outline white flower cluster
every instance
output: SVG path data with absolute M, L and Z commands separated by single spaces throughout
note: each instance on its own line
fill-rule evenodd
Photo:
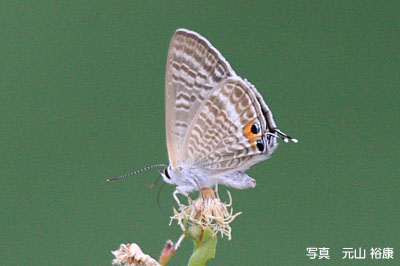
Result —
M 225 234 L 230 241 L 231 237 L 231 229 L 230 224 L 241 212 L 234 214 L 232 207 L 229 212 L 227 208 L 231 207 L 232 200 L 230 193 L 228 192 L 230 202 L 227 204 L 222 202 L 219 197 L 218 193 L 215 194 L 211 188 L 205 188 L 201 190 L 199 198 L 193 201 L 190 201 L 188 206 L 181 204 L 178 212 L 174 207 L 174 214 L 171 218 L 170 225 L 173 220 L 177 220 L 179 225 L 183 226 L 183 221 L 187 221 L 190 225 L 200 225 L 203 230 L 210 230 L 214 236 L 220 233 L 222 238 Z

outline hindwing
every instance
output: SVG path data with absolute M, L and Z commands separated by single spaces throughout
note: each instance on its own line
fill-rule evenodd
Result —
M 217 174 L 230 171 L 245 170 L 255 163 L 265 159 L 274 151 L 278 144 L 275 137 L 267 133 L 274 129 L 275 124 L 270 114 L 269 109 L 253 85 L 239 77 L 236 76 L 227 78 L 218 84 L 203 101 L 187 132 L 183 144 L 182 152 L 178 156 L 180 162 L 182 162 L 182 167 L 194 167 L 212 174 Z

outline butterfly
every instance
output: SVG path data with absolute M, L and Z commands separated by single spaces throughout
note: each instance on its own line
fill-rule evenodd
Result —
M 174 195 L 176 201 L 178 194 L 188 195 L 190 192 L 215 186 L 219 184 L 238 189 L 252 188 L 256 186 L 256 181 L 244 172 L 253 165 L 268 158 L 278 146 L 278 137 L 286 142 L 290 141 L 297 142 L 297 140 L 285 134 L 277 128 L 271 111 L 253 84 L 237 75 L 230 65 L 216 48 L 205 38 L 196 32 L 185 29 L 177 29 L 170 42 L 167 60 L 165 87 L 166 135 L 169 163 L 161 173 L 162 179 L 167 183 L 177 186 Z M 108 180 L 113 181 L 135 173 Z M 154 165 L 141 170 L 145 170 L 162 165 Z

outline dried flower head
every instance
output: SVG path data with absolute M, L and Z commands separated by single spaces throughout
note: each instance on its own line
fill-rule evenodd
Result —
M 121 244 L 119 250 L 113 251 L 112 252 L 115 257 L 116 257 L 112 262 L 113 265 L 119 265 L 123 264 L 126 266 L 161 266 L 159 263 L 148 255 L 143 253 L 139 246 L 137 244 L 133 243 L 131 244 Z
M 234 214 L 232 207 L 229 212 L 227 208 L 231 207 L 232 200 L 230 193 L 228 192 L 230 202 L 228 204 L 221 202 L 219 195 L 210 188 L 202 188 L 199 198 L 193 201 L 189 199 L 189 205 L 187 206 L 181 204 L 178 212 L 174 207 L 174 216 L 171 217 L 170 225 L 174 219 L 178 221 L 178 223 L 182 228 L 185 220 L 191 225 L 200 225 L 203 230 L 210 230 L 214 236 L 221 232 L 222 238 L 225 234 L 230 241 L 231 237 L 231 229 L 230 224 L 241 212 Z

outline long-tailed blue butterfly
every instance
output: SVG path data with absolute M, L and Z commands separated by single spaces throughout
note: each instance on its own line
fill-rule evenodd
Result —
M 239 189 L 252 188 L 256 186 L 256 181 L 244 172 L 256 163 L 266 159 L 274 152 L 278 145 L 277 139 L 281 138 L 286 142 L 290 141 L 297 142 L 297 140 L 287 135 L 278 129 L 273 118 L 271 111 L 258 91 L 250 82 L 238 76 L 218 50 L 206 39 L 197 33 L 186 29 L 178 29 L 173 36 L 170 43 L 167 61 L 165 85 L 166 133 L 169 163 L 161 173 L 162 179 L 167 183 L 177 186 L 173 196 L 179 202 L 177 198 L 178 193 L 186 195 L 193 191 L 220 184 Z M 165 165 L 154 165 L 126 175 L 108 180 L 113 181 L 155 167 Z

